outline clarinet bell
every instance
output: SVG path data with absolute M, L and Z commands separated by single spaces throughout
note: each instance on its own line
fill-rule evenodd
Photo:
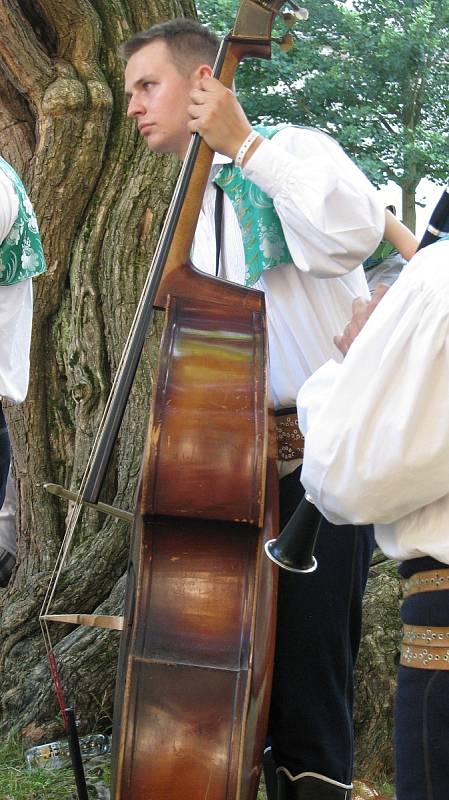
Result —
M 289 571 L 299 573 L 310 573 L 315 571 L 317 567 L 317 561 L 314 555 L 315 544 L 321 520 L 321 514 L 306 494 L 287 524 L 277 538 L 265 542 L 265 551 L 267 556 L 280 567 Z

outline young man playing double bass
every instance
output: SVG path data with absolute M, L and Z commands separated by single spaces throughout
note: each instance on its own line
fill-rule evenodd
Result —
M 198 132 L 216 153 L 194 241 L 192 260 L 197 268 L 215 275 L 215 216 L 217 184 L 224 189 L 219 277 L 263 290 L 266 300 L 269 333 L 271 393 L 276 410 L 291 409 L 301 384 L 330 357 L 337 354 L 331 338 L 350 315 L 352 300 L 359 295 L 369 297 L 361 263 L 376 247 L 384 233 L 384 209 L 366 178 L 328 135 L 315 130 L 286 126 L 278 131 L 254 131 L 233 93 L 210 75 L 219 43 L 207 29 L 189 20 L 173 20 L 136 35 L 122 47 L 126 59 L 125 90 L 129 100 L 128 113 L 153 152 L 174 153 L 184 160 L 192 133 Z M 326 523 L 321 529 L 318 548 L 319 571 L 306 577 L 282 571 L 280 576 L 276 652 L 268 738 L 278 777 L 267 775 L 269 798 L 304 800 L 350 800 L 353 753 L 352 707 L 353 669 L 360 639 L 361 603 L 372 550 L 371 529 L 347 527 L 345 536 Z M 286 447 L 282 453 L 287 459 L 280 464 L 281 526 L 286 522 L 300 500 L 300 449 Z M 255 259 L 248 259 L 248 242 L 239 226 L 238 203 L 229 185 L 241 177 L 239 188 L 250 193 L 254 204 L 252 224 L 259 246 Z

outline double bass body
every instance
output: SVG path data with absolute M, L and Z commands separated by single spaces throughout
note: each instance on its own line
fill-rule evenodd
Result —
M 270 563 L 263 555 L 263 542 L 277 533 L 277 480 L 267 456 L 266 337 L 263 295 L 205 277 L 185 265 L 189 286 L 199 290 L 189 296 L 170 296 L 161 346 L 158 375 L 141 478 L 129 574 L 127 608 L 119 665 L 114 722 L 114 800 L 244 800 L 256 797 L 268 708 L 274 638 L 275 578 Z

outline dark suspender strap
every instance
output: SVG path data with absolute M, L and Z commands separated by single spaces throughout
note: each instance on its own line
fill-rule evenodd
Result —
M 216 185 L 216 195 L 214 216 L 215 222 L 215 231 L 216 253 L 216 268 L 215 275 L 218 276 L 222 241 L 222 232 L 223 208 L 224 192 L 220 187 Z
M 297 409 L 296 405 L 291 407 L 285 407 L 279 408 L 274 410 L 274 415 L 277 416 L 281 416 L 288 415 L 297 414 Z
M 428 226 L 418 247 L 418 250 L 439 240 L 446 237 L 449 232 L 449 184 L 443 192 L 430 218 Z

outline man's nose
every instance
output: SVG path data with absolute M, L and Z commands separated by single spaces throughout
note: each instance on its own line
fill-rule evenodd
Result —
M 127 111 L 127 116 L 131 118 L 135 118 L 142 114 L 145 110 L 140 102 L 136 96 L 132 96 L 129 100 Z

